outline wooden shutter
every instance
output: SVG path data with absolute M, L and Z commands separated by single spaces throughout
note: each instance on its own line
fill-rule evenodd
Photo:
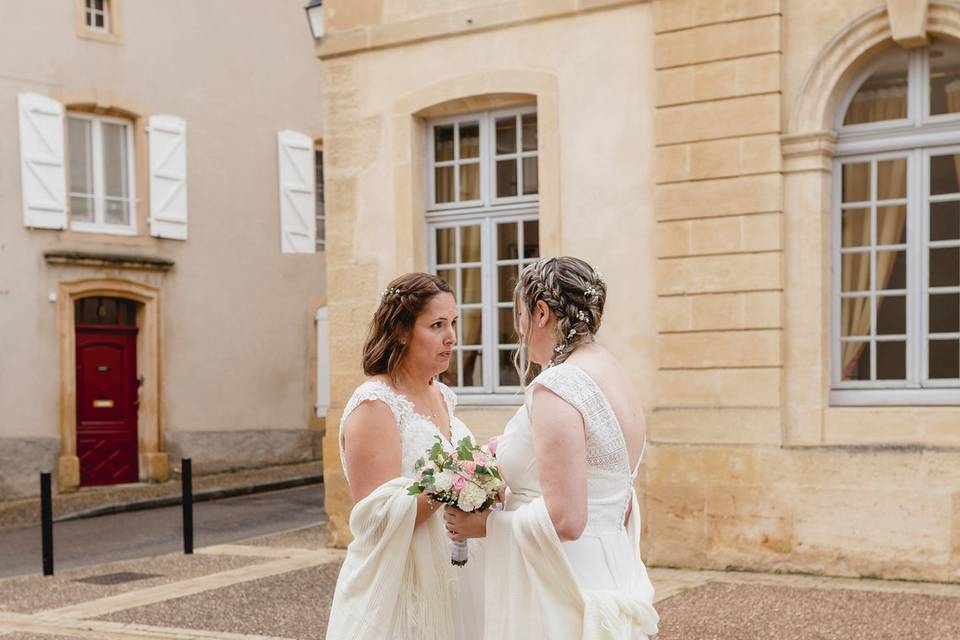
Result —
M 316 253 L 316 244 L 314 149 L 313 141 L 307 134 L 286 130 L 278 133 L 278 165 L 280 198 L 281 252 L 286 253 Z
M 187 178 L 186 125 L 184 120 L 175 116 L 158 115 L 149 117 L 150 217 L 150 234 L 156 237 L 183 240 L 187 240 Z
M 66 229 L 66 180 L 64 156 L 64 109 L 62 104 L 48 97 L 31 93 L 18 94 L 23 220 L 26 227 L 57 229 Z

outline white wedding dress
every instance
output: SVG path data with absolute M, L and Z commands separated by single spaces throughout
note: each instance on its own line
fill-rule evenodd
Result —
M 451 566 L 449 541 L 443 523 L 443 512 L 440 508 L 426 521 L 414 528 L 417 497 L 405 494 L 415 475 L 414 463 L 431 448 L 439 435 L 443 447 L 449 451 L 463 438 L 475 439 L 466 425 L 454 415 L 457 397 L 447 386 L 437 381 L 445 401 L 450 421 L 451 440 L 446 440 L 430 418 L 416 412 L 412 402 L 380 380 L 370 380 L 357 387 L 345 408 L 340 423 L 340 454 L 344 472 L 349 484 L 349 472 L 344 455 L 343 426 L 348 416 L 365 401 L 381 401 L 391 409 L 401 438 L 401 476 L 377 489 L 374 493 L 355 505 L 350 517 L 350 527 L 354 537 L 339 575 L 326 636 L 328 640 L 420 640 L 426 634 L 449 632 L 456 639 L 479 640 L 482 636 L 483 561 L 480 541 L 470 540 L 468 564 L 463 568 Z
M 654 591 L 639 553 L 640 515 L 633 484 L 638 469 L 631 469 L 624 435 L 607 398 L 592 378 L 575 365 L 564 363 L 544 370 L 527 389 L 526 402 L 509 422 L 497 446 L 497 457 L 509 490 L 504 512 L 493 512 L 487 521 L 485 630 L 489 639 L 539 637 L 557 640 L 588 638 L 645 639 L 656 632 L 658 617 L 652 606 Z M 575 541 L 560 542 L 543 502 L 534 450 L 530 411 L 531 392 L 535 384 L 543 385 L 580 411 L 585 421 L 588 519 L 583 535 Z

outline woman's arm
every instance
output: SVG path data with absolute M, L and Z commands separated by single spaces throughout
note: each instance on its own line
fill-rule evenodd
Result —
M 345 421 L 343 430 L 345 459 L 349 471 L 351 495 L 355 504 L 365 498 L 382 484 L 399 476 L 401 472 L 401 442 L 392 411 L 381 401 L 366 401 L 356 408 Z M 417 510 L 416 525 L 422 524 L 439 506 L 422 495 L 417 498 Z
M 532 428 L 535 454 L 540 482 L 547 511 L 561 541 L 575 540 L 580 537 L 587 523 L 587 502 L 585 428 L 582 416 L 577 409 L 545 387 L 538 385 L 534 388 L 532 402 Z

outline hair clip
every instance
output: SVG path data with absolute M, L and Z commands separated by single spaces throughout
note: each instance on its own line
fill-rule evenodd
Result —
M 558 354 L 562 353 L 564 349 L 563 345 L 556 345 L 554 348 L 554 352 Z
M 577 333 L 576 329 L 572 328 L 571 328 L 567 336 L 567 338 L 568 340 L 576 335 Z
M 382 294 L 383 298 L 396 294 L 400 294 L 401 292 L 399 288 L 390 287 L 385 289 Z
M 585 297 L 599 297 L 599 290 L 595 286 L 591 285 L 591 286 L 587 288 L 584 292 Z
M 578 320 L 582 322 L 588 322 L 589 319 L 587 314 L 582 310 L 578 310 L 577 315 Z

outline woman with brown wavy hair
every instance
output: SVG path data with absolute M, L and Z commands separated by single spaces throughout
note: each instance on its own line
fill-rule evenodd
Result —
M 327 631 L 327 639 L 361 639 L 468 638 L 482 635 L 480 612 L 473 614 L 474 599 L 468 581 L 475 571 L 454 570 L 450 563 L 449 547 L 438 506 L 423 496 L 409 495 L 406 490 L 415 475 L 414 464 L 438 439 L 445 448 L 452 449 L 459 440 L 473 435 L 454 414 L 456 395 L 436 378 L 447 369 L 456 340 L 457 307 L 449 284 L 427 273 L 410 273 L 390 281 L 371 322 L 362 357 L 363 369 L 369 379 L 356 389 L 344 409 L 340 424 L 340 457 L 355 505 L 349 518 L 353 539 L 339 575 Z

